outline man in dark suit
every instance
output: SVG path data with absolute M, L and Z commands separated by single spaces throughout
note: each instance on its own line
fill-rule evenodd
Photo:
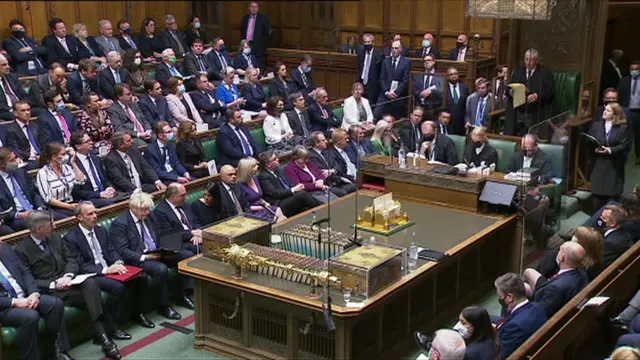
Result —
M 161 235 L 158 229 L 157 221 L 151 213 L 151 208 L 154 204 L 151 195 L 137 190 L 131 195 L 129 203 L 129 210 L 114 220 L 110 228 L 109 236 L 115 248 L 126 264 L 143 268 L 146 274 L 157 279 L 157 283 L 160 288 L 160 309 L 159 313 L 168 319 L 175 320 L 181 319 L 181 315 L 171 307 L 168 289 L 168 268 L 177 266 L 177 263 L 196 254 L 184 249 L 180 250 L 174 255 L 165 255 L 153 251 L 160 247 L 159 242 Z M 193 291 L 193 278 L 181 275 L 182 279 L 183 295 L 178 303 L 194 310 L 194 305 L 188 294 Z
M 437 76 L 435 72 L 436 58 L 434 54 L 427 54 L 424 58 L 424 66 L 425 70 L 423 74 L 415 74 L 413 77 L 413 85 L 414 105 L 421 105 L 429 114 L 425 114 L 427 119 L 433 119 L 434 111 L 442 106 L 445 88 L 445 81 L 441 76 Z
M 107 99 L 116 100 L 114 88 L 117 84 L 130 82 L 130 75 L 127 70 L 122 68 L 122 59 L 120 54 L 114 51 L 107 53 L 108 66 L 99 72 L 98 78 L 99 90 L 100 94 Z
M 378 153 L 376 149 L 371 142 L 370 138 L 365 138 L 365 132 L 362 126 L 356 124 L 351 126 L 348 131 L 349 141 L 345 150 L 348 156 L 352 163 L 358 166 L 362 160 L 362 156 L 370 156 Z
M 229 164 L 233 167 L 237 166 L 239 160 L 245 157 L 253 157 L 257 156 L 257 146 L 247 126 L 243 122 L 241 114 L 239 109 L 229 109 L 226 116 L 228 120 L 220 128 L 216 143 L 217 151 L 217 162 L 219 167 Z
M 312 97 L 315 93 L 316 89 L 313 81 L 312 68 L 313 59 L 309 54 L 305 54 L 296 70 L 291 73 L 291 77 L 293 85 L 292 91 L 296 91 L 302 93 L 305 98 Z
M 314 101 L 309 104 L 308 113 L 310 120 L 312 131 L 321 131 L 328 134 L 330 130 L 341 127 L 342 119 L 338 119 L 333 112 L 333 110 L 328 103 L 328 94 L 324 88 L 318 88 L 313 97 Z
M 253 1 L 248 6 L 249 14 L 244 16 L 242 20 L 241 31 L 242 38 L 252 42 L 252 51 L 256 58 L 259 69 L 265 69 L 266 64 L 267 52 L 272 31 L 269 17 L 259 13 L 259 6 L 257 2 Z
M 176 183 L 170 183 L 167 188 L 164 195 L 164 199 L 159 201 L 153 212 L 158 226 L 158 232 L 162 234 L 173 234 L 182 233 L 183 244 L 182 248 L 193 253 L 201 253 L 202 237 L 202 232 L 196 216 L 192 213 L 189 206 L 185 206 L 187 194 L 186 188 L 182 184 Z
M 548 69 L 538 63 L 539 56 L 537 50 L 530 49 L 525 52 L 524 59 L 524 67 L 518 67 L 515 72 L 510 83 L 520 83 L 525 85 L 528 90 L 525 104 L 512 111 L 507 112 L 507 120 L 505 124 L 505 133 L 511 135 L 515 134 L 520 135 L 528 131 L 530 127 L 546 120 L 552 116 L 552 105 L 554 94 L 554 82 L 552 72 Z M 544 124 L 537 127 L 535 131 L 542 140 L 548 138 L 549 124 Z M 507 95 L 510 96 L 511 92 L 507 91 Z M 513 112 L 512 116 L 508 115 Z
M 39 128 L 38 140 L 40 144 L 46 144 L 50 142 L 55 142 L 68 145 L 70 141 L 71 134 L 78 129 L 78 125 L 74 116 L 65 106 L 61 96 L 54 91 L 46 91 L 43 97 L 45 105 L 46 111 L 42 112 L 38 118 L 38 130 Z
M 48 91 L 54 91 L 58 92 L 64 79 L 65 81 L 66 73 L 65 69 L 60 63 L 51 63 L 48 68 L 48 73 L 39 74 L 36 78 L 35 82 L 32 82 L 33 85 L 31 91 L 33 95 L 32 99 L 37 102 L 37 106 L 41 108 L 46 108 L 43 99 L 44 93 Z
M 600 218 L 602 224 L 600 229 L 604 230 L 604 238 L 603 266 L 607 267 L 620 257 L 624 253 L 634 244 L 634 239 L 629 236 L 629 232 L 624 227 L 627 217 L 625 210 L 618 205 L 606 205 Z
M 196 89 L 190 93 L 191 99 L 194 105 L 199 112 L 202 119 L 209 124 L 209 129 L 219 128 L 225 122 L 224 113 L 225 107 L 223 102 L 218 99 L 215 87 L 208 79 L 207 75 L 201 74 L 196 76 Z
M 408 45 L 402 43 L 402 37 L 400 34 L 396 33 L 391 37 L 388 45 L 384 47 L 383 52 L 383 53 L 386 58 L 393 56 L 392 54 L 393 50 L 393 43 L 397 41 L 398 42 L 400 42 L 402 48 L 400 53 L 399 54 L 404 57 L 410 57 L 410 53 L 409 46 L 406 46 Z
M 154 170 L 160 180 L 167 184 L 174 182 L 185 183 L 192 180 L 191 176 L 178 159 L 175 147 L 172 141 L 175 136 L 175 132 L 171 128 L 167 122 L 158 122 L 155 127 L 156 140 L 149 144 L 143 156 Z
M 289 95 L 289 100 L 294 106 L 293 110 L 286 112 L 286 115 L 290 126 L 294 134 L 301 136 L 306 139 L 310 137 L 312 129 L 308 112 L 306 108 L 306 103 L 305 98 L 301 92 L 295 92 Z
M 24 91 L 17 76 L 10 72 L 9 62 L 4 55 L 0 54 L 0 120 L 10 121 L 14 119 L 13 106 L 14 103 L 20 100 L 26 99 L 27 95 Z
M 463 61 L 472 60 L 472 49 L 468 45 L 468 36 L 465 34 L 460 34 L 456 41 L 456 47 L 450 51 L 448 59 L 455 61 Z
M 362 82 L 365 88 L 365 97 L 369 100 L 370 104 L 375 104 L 379 96 L 381 63 L 383 62 L 384 56 L 381 50 L 375 48 L 375 37 L 371 34 L 368 33 L 363 35 L 363 45 L 362 49 L 359 49 L 357 54 L 358 68 L 357 81 Z
M 489 81 L 483 78 L 479 78 L 476 82 L 476 91 L 467 98 L 465 114 L 465 128 L 469 131 L 474 127 L 490 127 L 490 118 L 489 114 L 493 109 L 493 102 L 491 99 L 493 95 L 489 90 Z
M 40 360 L 49 352 L 53 353 L 54 343 L 59 343 L 59 350 L 66 351 L 70 349 L 64 317 L 64 304 L 59 298 L 45 294 L 41 295 L 40 291 L 32 274 L 20 261 L 10 245 L 0 245 L 0 280 L 1 284 L 0 297 L 0 320 L 4 326 L 11 326 L 19 328 L 16 342 L 19 348 L 20 360 Z M 41 318 L 45 321 L 45 330 L 52 342 L 46 345 L 44 349 L 40 349 L 39 334 L 39 322 Z
M 348 185 L 343 187 L 344 194 L 335 194 L 341 196 L 351 192 L 355 191 L 356 187 L 355 183 L 357 175 L 357 169 L 356 164 L 353 164 L 346 151 L 349 141 L 349 136 L 346 130 L 339 128 L 341 129 L 335 129 L 331 135 L 331 142 L 332 146 L 327 149 L 327 160 L 331 168 L 335 170 L 335 174 L 340 177 L 342 183 Z
M 459 73 L 456 67 L 451 67 L 447 69 L 447 82 L 445 92 L 445 98 L 446 108 L 451 115 L 451 122 L 450 122 L 454 134 L 459 135 L 465 135 L 465 124 L 466 102 L 470 92 L 468 86 L 463 82 L 459 80 Z
M 90 92 L 99 92 L 99 89 L 97 77 L 97 68 L 96 63 L 88 59 L 83 59 L 79 61 L 78 70 L 71 73 L 67 78 L 67 86 L 70 96 L 71 103 L 72 103 L 82 108 L 85 104 L 85 97 Z
M 332 157 L 335 154 L 330 154 L 328 148 L 328 142 L 324 134 L 318 130 L 311 133 L 310 142 L 311 148 L 308 152 L 309 160 L 314 162 L 316 166 L 320 169 L 325 178 L 325 185 L 330 186 L 331 192 L 337 196 L 343 196 L 351 192 L 355 191 L 355 185 L 350 180 L 343 178 L 335 167 Z M 336 129 L 341 131 L 341 135 L 348 136 L 343 129 Z M 314 197 L 321 200 L 322 201 L 326 198 L 323 193 L 322 198 Z
M 361 50 L 361 46 L 357 44 L 356 39 L 353 35 L 349 35 L 347 38 L 347 43 L 342 45 L 341 48 L 341 53 L 348 54 L 356 55 L 358 53 L 357 52 Z
M 608 88 L 618 88 L 620 81 L 625 74 L 626 71 L 622 68 L 620 60 L 624 54 L 622 50 L 618 49 L 614 49 L 611 54 L 611 56 L 603 61 L 602 69 L 601 82 L 601 92 Z
M 70 144 L 76 152 L 76 156 L 74 157 L 75 163 L 84 174 L 86 176 L 86 180 L 84 184 L 75 184 L 72 191 L 73 198 L 77 200 L 87 201 L 88 200 L 92 201 L 96 207 L 102 207 L 112 205 L 117 192 L 112 186 L 105 173 L 100 158 L 92 152 L 94 148 L 93 143 L 89 135 L 83 129 L 72 133 Z
M 434 59 L 438 59 L 441 57 L 439 49 L 433 46 L 434 44 L 434 36 L 430 33 L 425 33 L 423 37 L 422 47 L 415 50 L 415 57 L 423 59 L 428 55 L 433 55 Z
M 78 285 L 73 285 L 71 281 L 79 274 L 78 255 L 63 242 L 59 235 L 53 233 L 53 226 L 50 214 L 43 211 L 35 211 L 29 218 L 29 224 L 30 236 L 19 244 L 16 248 L 16 254 L 25 266 L 32 274 L 38 287 L 42 292 L 59 298 L 67 305 L 87 309 L 94 325 L 96 336 L 94 343 L 99 344 L 107 358 L 120 359 L 120 354 L 116 345 L 108 334 L 107 329 L 115 329 L 116 326 L 110 313 L 103 310 L 102 298 L 99 285 L 94 278 L 88 278 Z
M 231 66 L 232 60 L 229 54 L 226 50 L 226 47 L 222 38 L 219 37 L 214 39 L 212 49 L 207 55 L 209 61 L 212 66 L 212 75 L 211 80 L 222 80 L 222 73 L 226 68 L 227 66 Z
M 125 51 L 131 48 L 138 49 L 138 45 L 134 40 L 132 36 L 134 32 L 128 20 L 124 19 L 118 20 L 117 27 L 120 35 L 117 37 L 121 50 Z
M 138 105 L 134 100 L 133 95 L 128 84 L 117 84 L 114 88 L 115 102 L 107 108 L 107 112 L 116 131 L 128 131 L 134 139 L 134 143 L 136 147 L 144 146 L 153 140 L 151 125 Z
M 104 159 L 104 165 L 107 171 L 107 175 L 116 190 L 123 193 L 131 193 L 137 189 L 141 189 L 146 192 L 162 191 L 166 189 L 166 185 L 162 183 L 153 169 L 147 162 L 141 154 L 139 150 L 133 146 L 133 142 L 130 134 L 121 131 L 117 131 L 112 135 L 111 140 L 113 148 L 110 152 Z
M 162 57 L 163 61 L 156 65 L 156 80 L 160 82 L 163 87 L 163 93 L 167 95 L 168 91 L 166 85 L 167 80 L 172 77 L 176 77 L 184 80 L 184 75 L 181 68 L 177 62 L 177 58 L 173 50 L 169 48 L 162 51 Z
M 622 77 L 619 83 L 618 90 L 620 105 L 629 109 L 631 113 L 630 123 L 633 130 L 634 147 L 636 158 L 636 165 L 640 164 L 640 136 L 640 61 L 636 60 L 631 62 L 630 69 L 630 75 Z
M 244 191 L 240 186 L 236 186 L 236 169 L 230 165 L 224 165 L 220 168 L 219 175 L 219 181 L 217 181 L 211 191 L 217 200 L 214 204 L 214 208 L 218 214 L 218 220 L 222 220 L 231 217 L 251 212 L 251 208 Z
M 204 49 L 202 40 L 198 39 L 195 39 L 191 47 L 191 52 L 186 54 L 183 60 L 183 67 L 185 75 L 191 75 L 195 76 L 201 74 L 205 74 L 209 78 L 214 78 L 214 69 L 212 65 L 211 65 L 207 56 L 203 55 L 203 51 Z
M 47 48 L 47 61 L 50 65 L 55 62 L 60 63 L 65 69 L 74 70 L 77 66 L 79 60 L 78 55 L 78 39 L 72 35 L 68 35 L 65 23 L 61 18 L 55 17 L 49 21 L 49 27 L 52 33 L 43 39 L 42 44 Z
M 448 111 L 444 110 L 439 113 L 436 123 L 438 133 L 446 135 L 453 134 L 453 127 L 451 123 L 451 115 Z
M 4 49 L 11 59 L 11 64 L 16 73 L 25 76 L 31 76 L 46 72 L 45 60 L 44 59 L 47 53 L 47 49 L 43 46 L 38 45 L 36 41 L 31 37 L 26 36 L 26 32 L 24 24 L 20 20 L 14 19 L 9 22 L 9 27 L 11 31 L 12 37 L 4 40 L 2 44 Z
M 596 107 L 594 116 L 592 117 L 596 120 L 602 119 L 603 112 L 606 105 L 613 103 L 620 103 L 619 101 L 618 90 L 615 88 L 606 88 L 603 93 L 602 104 Z M 628 121 L 632 118 L 632 112 L 626 107 L 622 107 L 623 111 Z
M 138 105 L 147 121 L 150 123 L 152 129 L 158 122 L 163 121 L 167 122 L 172 128 L 176 128 L 178 125 L 169 110 L 166 99 L 163 95 L 161 84 L 156 80 L 145 80 L 144 85 L 148 95 L 140 97 L 139 100 Z
M 421 126 L 423 118 L 424 109 L 418 106 L 413 109 L 413 110 L 409 118 L 410 121 L 405 121 L 401 126 L 399 130 L 399 136 L 401 140 L 403 146 L 406 152 L 410 152 L 412 153 L 417 151 L 419 147 L 421 138 L 422 140 Z
M 264 194 L 263 198 L 273 206 L 279 206 L 285 216 L 290 217 L 322 204 L 308 193 L 305 190 L 304 184 L 293 185 L 280 168 L 279 158 L 271 151 L 260 152 L 259 158 L 261 169 L 258 178 Z
M 401 56 L 403 49 L 400 41 L 394 41 L 392 45 L 391 56 L 383 61 L 380 80 L 380 84 L 381 92 L 378 98 L 374 112 L 374 116 L 377 120 L 388 113 L 397 118 L 403 117 L 406 113 L 406 107 L 408 102 L 405 98 L 408 92 L 411 64 L 408 58 Z
M 38 126 L 34 123 L 30 123 L 31 112 L 31 108 L 29 104 L 23 101 L 17 101 L 13 105 L 15 121 L 7 126 L 7 141 L 5 146 L 13 150 L 27 165 L 26 170 L 35 169 L 39 167 L 38 162 L 42 147 L 38 141 Z
M 164 18 L 165 26 L 166 30 L 164 31 L 162 35 L 165 49 L 172 49 L 175 54 L 176 58 L 183 58 L 185 54 L 188 50 L 186 43 L 186 36 L 182 31 L 178 30 L 178 26 L 175 18 L 172 14 L 167 14 Z
M 436 122 L 428 120 L 422 123 L 421 128 L 422 137 L 420 143 L 420 154 L 430 161 L 434 161 L 450 165 L 456 165 L 458 162 L 458 157 L 455 145 L 449 137 L 438 133 Z

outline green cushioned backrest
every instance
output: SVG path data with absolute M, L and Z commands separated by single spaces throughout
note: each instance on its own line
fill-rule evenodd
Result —
M 498 153 L 499 157 L 499 161 L 497 165 L 496 171 L 505 172 L 513 156 L 517 151 L 517 143 L 512 141 L 501 140 L 495 139 L 489 139 L 488 141 L 489 145 L 496 149 Z
M 263 152 L 266 148 L 266 144 L 264 132 L 262 127 L 251 130 L 250 132 L 256 144 L 258 153 Z
M 539 144 L 538 147 L 546 154 L 550 157 L 552 165 L 553 172 L 555 177 L 559 177 L 564 179 L 566 175 L 566 166 L 565 159 L 566 161 L 565 151 L 565 147 L 561 145 L 555 144 Z
M 189 193 L 188 193 L 186 201 L 187 204 L 190 204 L 198 200 L 204 196 L 205 190 L 206 189 L 202 189 Z
M 448 137 L 454 142 L 457 154 L 458 160 L 458 162 L 461 162 L 466 148 L 466 139 L 468 139 L 464 136 L 449 134 Z
M 341 106 L 341 107 L 334 109 L 333 112 L 336 117 L 337 118 L 341 120 L 343 119 L 344 113 L 344 106 Z
M 155 71 L 151 71 L 147 73 L 147 80 L 155 80 L 156 78 L 156 73 Z
M 97 224 L 99 225 L 105 229 L 107 231 L 109 231 L 111 224 L 120 214 L 115 214 L 115 215 L 107 217 L 103 219 L 100 219 L 99 223 Z
M 216 141 L 215 139 L 211 139 L 203 142 L 202 143 L 206 161 L 209 161 L 215 159 L 217 150 L 216 147 Z
M 553 72 L 554 87 L 553 114 L 556 115 L 566 111 L 570 111 L 576 114 L 578 106 L 580 94 L 579 94 L 581 82 L 581 76 L 579 72 Z
M 270 90 L 268 86 L 263 86 L 264 94 L 265 94 L 265 98 L 268 99 L 270 96 L 271 98 Z

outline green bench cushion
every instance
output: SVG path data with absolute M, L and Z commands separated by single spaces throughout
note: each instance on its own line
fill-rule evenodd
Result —
M 457 154 L 458 160 L 458 162 L 461 162 L 466 148 L 466 142 L 467 138 L 464 136 L 449 134 L 448 137 L 454 142 Z
M 268 86 L 263 86 L 264 94 L 265 94 L 265 98 L 268 99 L 268 98 L 272 96 L 271 95 L 270 90 Z
M 510 141 L 501 140 L 495 139 L 489 139 L 488 141 L 489 145 L 496 149 L 499 156 L 499 160 L 496 166 L 496 171 L 505 172 L 513 156 L 517 151 L 517 143 Z
M 258 154 L 259 153 L 265 151 L 267 147 L 266 145 L 266 141 L 263 128 L 262 127 L 258 128 L 257 128 L 250 131 L 251 135 L 254 140 L 256 144 Z
M 204 189 L 193 192 L 189 193 L 188 193 L 186 201 L 187 204 L 190 204 L 199 199 L 203 197 L 206 190 Z
M 344 116 L 344 107 L 342 106 L 333 110 L 334 115 L 340 120 L 342 120 Z
M 202 143 L 206 161 L 209 161 L 215 159 L 217 154 L 216 141 L 215 139 L 211 139 L 203 142 Z
M 557 115 L 566 111 L 570 111 L 576 115 L 579 102 L 581 81 L 581 74 L 578 72 L 565 72 L 553 71 L 554 91 L 554 96 L 552 105 L 553 111 L 553 115 Z

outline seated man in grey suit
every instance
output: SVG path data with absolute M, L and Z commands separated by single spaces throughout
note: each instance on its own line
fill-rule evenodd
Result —
M 105 19 L 98 21 L 99 30 L 102 36 L 96 36 L 95 39 L 98 44 L 104 53 L 107 54 L 112 51 L 116 51 L 121 54 L 125 51 L 121 47 L 119 43 L 118 39 L 113 36 L 113 27 L 111 21 Z
M 145 118 L 144 114 L 136 102 L 133 101 L 133 96 L 128 84 L 121 83 L 114 86 L 114 90 L 116 101 L 106 110 L 113 124 L 116 131 L 128 131 L 133 138 L 136 147 L 140 147 L 152 141 L 152 132 L 150 122 Z
M 489 90 L 489 86 L 490 82 L 486 79 L 481 77 L 476 80 L 476 92 L 475 92 L 467 98 L 465 117 L 465 126 L 469 132 L 474 127 L 490 127 L 490 118 L 489 114 L 493 109 L 493 101 L 491 101 L 492 94 Z

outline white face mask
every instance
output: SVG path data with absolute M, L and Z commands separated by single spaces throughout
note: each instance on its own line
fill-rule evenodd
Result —
M 468 328 L 463 325 L 460 321 L 458 321 L 453 328 L 453 330 L 457 331 L 463 339 L 468 339 L 470 335 L 469 330 Z
M 64 154 L 66 155 L 62 156 L 61 161 L 62 164 L 66 164 L 68 163 L 70 158 L 68 154 Z
M 134 64 L 136 65 L 140 65 L 142 61 L 140 58 L 135 58 L 134 60 Z

